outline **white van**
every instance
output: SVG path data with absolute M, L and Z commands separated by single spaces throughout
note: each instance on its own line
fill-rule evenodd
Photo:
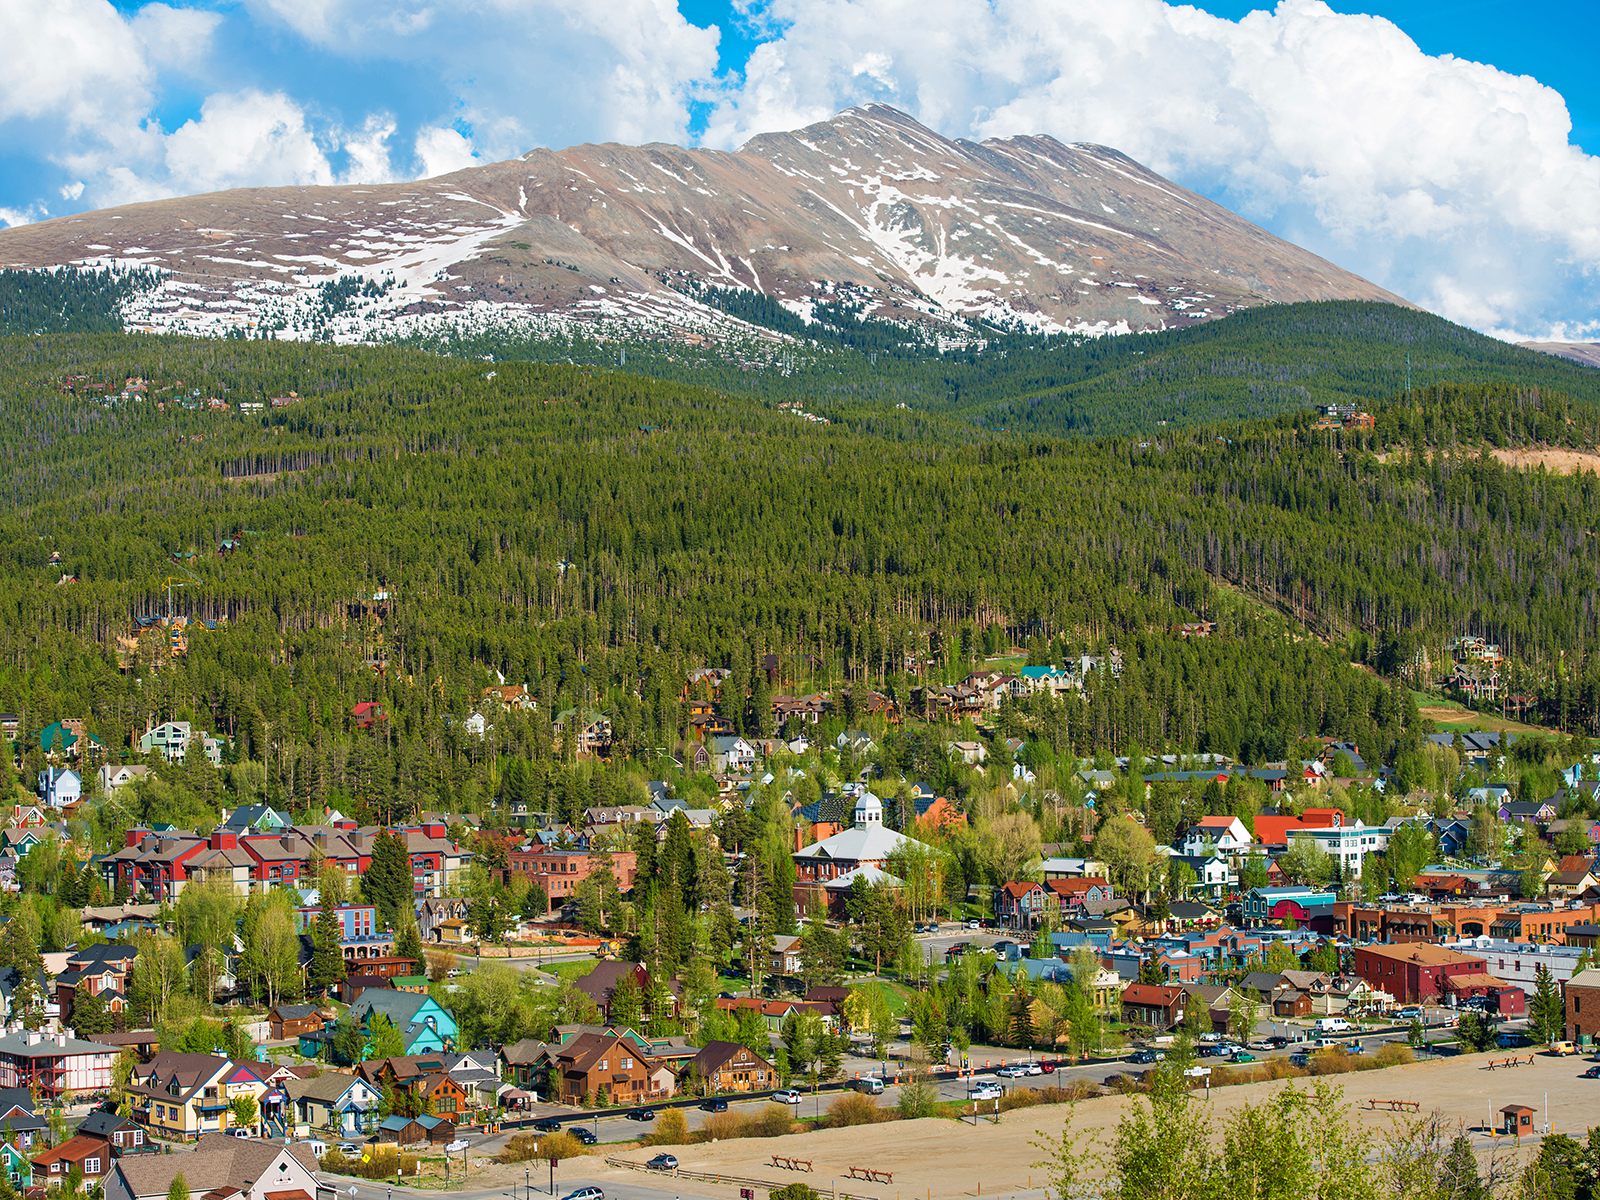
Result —
M 866 1076 L 855 1081 L 853 1086 L 856 1091 L 870 1095 L 880 1095 L 883 1091 L 883 1081 L 875 1076 Z
M 1348 1032 L 1354 1028 L 1350 1022 L 1341 1017 L 1326 1017 L 1317 1019 L 1314 1026 L 1315 1032 L 1321 1034 Z

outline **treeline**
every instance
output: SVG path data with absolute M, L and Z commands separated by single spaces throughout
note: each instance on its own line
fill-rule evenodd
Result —
M 160 274 L 150 269 L 36 271 L 0 269 L 0 336 L 120 332 L 124 329 L 120 306 L 131 295 L 158 287 Z
M 1585 420 L 1588 407 L 1548 392 L 1444 388 L 1380 410 L 1377 434 L 1318 433 L 1303 416 L 1135 441 L 925 437 L 888 444 L 864 422 L 823 427 L 716 393 L 624 375 L 526 364 L 458 365 L 408 351 L 145 339 L 69 339 L 3 343 L 6 507 L 0 509 L 0 705 L 34 727 L 78 713 L 115 749 L 153 722 L 183 716 L 235 739 L 234 754 L 266 765 L 258 793 L 297 806 L 335 799 L 381 815 L 496 796 L 505 754 L 536 764 L 527 786 L 545 809 L 569 814 L 635 787 L 574 760 L 576 729 L 605 712 L 619 753 L 648 764 L 685 735 L 690 667 L 725 666 L 737 676 L 720 709 L 744 732 L 772 732 L 765 693 L 880 689 L 910 712 L 920 684 L 957 681 L 1003 646 L 1026 645 L 1039 663 L 1121 647 L 1125 666 L 1038 719 L 1053 753 L 1208 750 L 1269 760 L 1306 735 L 1357 737 L 1369 755 L 1388 756 L 1406 719 L 1392 686 L 1349 663 L 1401 669 L 1400 638 L 1436 643 L 1468 631 L 1508 646 L 1531 675 L 1565 689 L 1564 716 L 1574 730 L 1600 724 L 1595 479 L 1510 471 L 1487 453 L 1372 455 L 1385 431 L 1462 429 L 1466 414 L 1513 414 L 1512 435 Z M 78 373 L 308 397 L 255 418 L 62 393 L 59 378 Z M 481 741 L 461 727 L 497 674 L 530 687 L 535 711 L 493 712 Z M 189 632 L 187 657 L 170 658 L 162 630 L 134 637 L 133 617 L 163 615 L 221 621 Z M 382 702 L 386 716 L 369 732 L 352 728 L 352 705 Z M 1183 642 L 1174 627 L 1202 617 L 1221 622 L 1214 638 Z

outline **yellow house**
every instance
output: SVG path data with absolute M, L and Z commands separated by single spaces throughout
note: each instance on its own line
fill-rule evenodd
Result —
M 231 1102 L 242 1095 L 255 1099 L 258 1112 L 270 1087 L 250 1065 L 207 1054 L 163 1052 L 149 1063 L 135 1068 L 128 1091 L 133 1103 L 135 1116 L 152 1132 L 173 1139 L 194 1140 L 207 1133 L 224 1132 L 234 1125 Z

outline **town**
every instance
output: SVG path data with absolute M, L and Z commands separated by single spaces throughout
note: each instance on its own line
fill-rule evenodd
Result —
M 227 805 L 249 773 L 235 740 L 180 719 L 151 724 L 116 747 L 70 716 L 40 726 L 0 713 L 29 799 L 13 798 L 0 865 L 9 917 L 0 940 L 0 1100 L 7 1105 L 4 1155 L 13 1187 L 155 1197 L 204 1183 L 209 1194 L 330 1196 L 340 1173 L 369 1178 L 549 1162 L 607 1145 L 666 1149 L 623 1165 L 677 1171 L 675 1147 L 885 1119 L 977 1115 L 982 1108 L 1141 1093 L 1174 1070 L 1199 1087 L 1392 1067 L 1429 1055 L 1584 1054 L 1600 1032 L 1599 757 L 1582 737 L 1407 725 L 1413 749 L 1370 765 L 1357 741 L 1303 738 L 1285 759 L 1243 765 L 1218 752 L 1051 760 L 1037 754 L 1038 718 L 1125 672 L 1116 649 L 1050 665 L 973 672 L 958 684 L 917 686 L 902 705 L 883 692 L 780 694 L 723 668 L 688 671 L 683 686 L 684 736 L 657 779 L 626 778 L 600 803 L 542 812 L 521 760 L 510 760 L 486 812 L 414 811 L 410 819 L 365 825 L 329 806 Z M 528 687 L 493 683 L 458 725 L 473 740 L 539 708 Z M 559 713 L 576 754 L 605 769 L 613 742 L 610 715 Z M 218 803 L 183 826 L 149 818 L 179 787 Z M 385 731 L 385 706 L 363 701 L 347 713 L 355 744 Z M 734 732 L 755 695 L 772 736 Z M 1492 658 L 1480 639 L 1451 647 L 1464 663 Z M 1173 631 L 1179 641 L 1213 637 L 1205 621 Z M 1518 1132 L 1534 1111 L 1514 1104 L 1501 1116 Z

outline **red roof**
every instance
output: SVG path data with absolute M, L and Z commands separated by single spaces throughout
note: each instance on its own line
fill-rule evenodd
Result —
M 1072 879 L 1053 879 L 1047 882 L 1046 886 L 1060 894 L 1074 894 L 1087 891 L 1097 887 L 1104 888 L 1109 886 L 1108 880 L 1102 877 L 1083 877 Z
M 1296 817 L 1272 816 L 1255 816 L 1254 821 L 1255 840 L 1266 845 L 1287 844 L 1290 831 L 1309 828 Z
M 1168 1008 L 1185 995 L 1184 989 L 1176 986 L 1152 985 L 1134 983 L 1127 985 L 1122 994 L 1122 1002 L 1152 1007 Z
M 1030 893 L 1040 888 L 1040 884 L 1029 882 L 1013 882 L 1005 883 L 1001 890 L 1016 899 L 1020 899 Z
M 1306 808 L 1302 815 L 1301 824 L 1306 827 L 1328 828 L 1333 827 L 1343 827 L 1345 820 L 1345 816 L 1341 809 L 1334 808 Z

